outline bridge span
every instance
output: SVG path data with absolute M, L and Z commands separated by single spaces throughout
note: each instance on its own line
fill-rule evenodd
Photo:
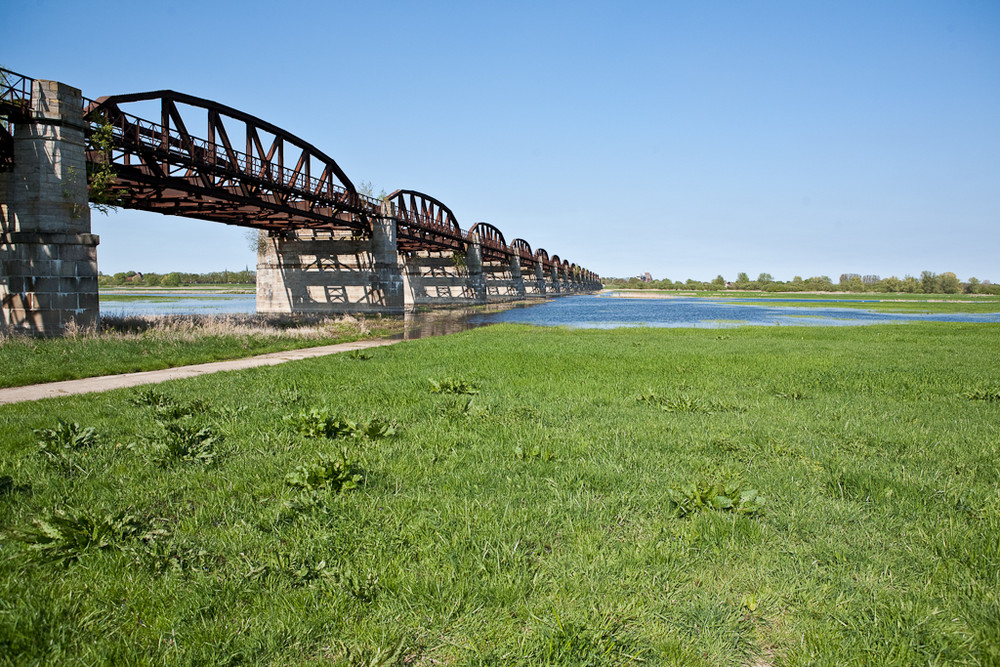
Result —
M 261 314 L 368 313 L 399 314 L 425 306 L 478 304 L 600 290 L 598 275 L 520 238 L 507 241 L 498 227 L 480 221 L 465 230 L 445 203 L 416 190 L 400 189 L 381 199 L 360 193 L 335 160 L 312 144 L 264 120 L 220 103 L 168 90 L 87 99 L 74 87 L 0 69 L 0 294 L 4 326 L 44 335 L 60 335 L 68 325 L 91 326 L 99 319 L 97 236 L 91 233 L 90 204 L 136 209 L 258 229 L 257 309 Z

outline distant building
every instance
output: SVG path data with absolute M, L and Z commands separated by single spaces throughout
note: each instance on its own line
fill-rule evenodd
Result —
M 645 272 L 641 277 L 641 280 L 645 283 L 649 283 L 653 282 L 653 278 L 649 272 Z

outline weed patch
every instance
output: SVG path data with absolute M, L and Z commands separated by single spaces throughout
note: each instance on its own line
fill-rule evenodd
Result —
M 686 394 L 682 394 L 675 396 L 661 397 L 652 392 L 640 396 L 637 400 L 657 407 L 665 412 L 674 413 L 686 412 L 691 413 L 710 414 L 741 410 L 737 406 L 690 396 Z
M 152 408 L 158 420 L 172 420 L 187 419 L 208 413 L 211 407 L 209 403 L 200 399 L 185 402 L 179 401 L 152 388 L 146 388 L 138 392 L 131 400 L 132 405 Z
M 607 617 L 593 623 L 564 620 L 555 613 L 553 622 L 549 624 L 541 642 L 541 646 L 531 658 L 532 664 L 579 666 L 596 667 L 606 665 L 634 664 L 641 659 L 643 651 L 636 651 L 624 623 Z
M 668 489 L 668 497 L 675 513 L 679 517 L 684 517 L 703 510 L 710 510 L 749 515 L 760 513 L 765 501 L 755 489 L 744 489 L 736 482 L 691 482 Z
M 363 483 L 364 474 L 360 467 L 351 459 L 345 447 L 338 456 L 331 456 L 325 453 L 321 453 L 312 461 L 299 466 L 285 476 L 285 484 L 306 493 L 313 493 L 323 491 L 337 493 L 354 489 Z
M 440 380 L 428 379 L 432 393 L 449 394 L 456 394 L 475 395 L 480 393 L 479 388 L 472 384 L 464 380 L 448 377 Z
M 87 472 L 80 464 L 80 460 L 85 455 L 85 451 L 97 443 L 97 434 L 95 428 L 91 427 L 82 428 L 77 422 L 66 422 L 60 419 L 54 429 L 37 429 L 33 432 L 38 438 L 37 447 L 50 463 L 65 472 Z
M 112 549 L 124 551 L 137 544 L 145 546 L 167 535 L 165 530 L 152 528 L 150 523 L 127 511 L 103 516 L 95 516 L 84 510 L 58 510 L 46 517 L 32 520 L 33 528 L 13 532 L 15 537 L 28 545 L 29 549 L 43 562 L 52 562 L 67 566 L 79 560 L 87 551 Z
M 530 447 L 526 448 L 519 445 L 515 448 L 514 453 L 515 458 L 521 461 L 541 460 L 548 461 L 554 461 L 558 456 L 553 452 L 547 450 L 543 452 L 541 448 L 537 447 Z
M 153 460 L 161 466 L 166 467 L 175 463 L 194 463 L 206 466 L 212 466 L 216 461 L 217 453 L 216 448 L 221 439 L 213 430 L 212 426 L 205 426 L 201 427 L 184 422 L 160 423 L 164 433 L 162 437 L 153 443 Z
M 962 394 L 963 398 L 974 401 L 1000 402 L 1000 390 L 994 390 L 978 389 Z
M 354 437 L 362 437 L 374 440 L 390 437 L 396 435 L 397 431 L 395 424 L 381 419 L 375 418 L 367 422 L 357 422 L 333 415 L 325 409 L 313 409 L 284 417 L 284 421 L 300 434 L 310 438 L 323 438 L 332 439 Z

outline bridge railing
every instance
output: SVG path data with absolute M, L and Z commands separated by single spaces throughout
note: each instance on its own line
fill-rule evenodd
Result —
M 17 113 L 27 113 L 31 105 L 33 79 L 4 68 L 0 68 L 0 113 L 6 114 Z
M 400 213 L 397 209 L 397 214 L 399 218 L 400 222 L 414 226 L 425 230 L 429 230 L 447 237 L 465 241 L 468 239 L 468 231 L 460 228 L 457 229 L 448 223 L 438 221 L 436 218 L 408 209 Z
M 28 116 L 31 108 L 33 79 L 9 70 L 0 68 L 0 171 L 7 171 L 13 168 L 14 148 L 12 122 Z

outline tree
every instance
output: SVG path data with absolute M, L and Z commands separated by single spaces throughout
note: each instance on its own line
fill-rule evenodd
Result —
M 948 294 L 955 294 L 961 291 L 960 282 L 954 272 L 945 272 L 938 277 L 938 286 L 941 292 Z
M 831 279 L 827 275 L 809 277 L 805 282 L 806 289 L 810 291 L 834 291 L 834 287 Z
M 979 279 L 975 277 L 970 277 L 968 282 L 965 287 L 965 292 L 972 294 L 976 293 L 980 283 Z
M 106 215 L 110 212 L 116 211 L 121 204 L 120 196 L 112 189 L 118 175 L 112 165 L 112 149 L 114 141 L 114 127 L 103 113 L 92 112 L 86 119 L 90 124 L 90 132 L 87 138 L 88 149 L 95 158 L 87 163 L 88 196 L 91 208 Z
M 903 282 L 895 276 L 892 276 L 881 280 L 880 285 L 881 291 L 888 292 L 903 292 Z
M 181 282 L 181 278 L 179 273 L 176 272 L 172 272 L 162 277 L 161 282 L 161 286 L 166 287 L 175 287 L 180 286 Z
M 933 272 L 924 270 L 921 274 L 920 281 L 920 288 L 923 293 L 937 293 L 939 290 L 938 276 Z

